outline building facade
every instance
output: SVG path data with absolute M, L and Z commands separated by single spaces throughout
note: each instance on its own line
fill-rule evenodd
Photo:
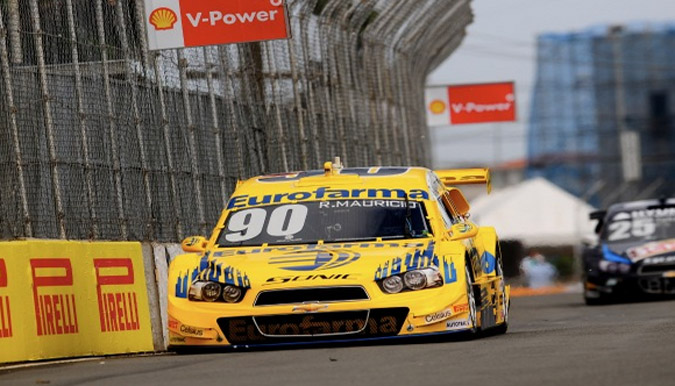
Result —
M 577 32 L 540 35 L 538 39 L 537 70 L 528 134 L 528 177 L 543 176 L 572 193 L 586 199 L 600 207 L 616 201 L 675 194 L 675 23 L 648 24 L 643 22 L 623 26 L 598 26 Z

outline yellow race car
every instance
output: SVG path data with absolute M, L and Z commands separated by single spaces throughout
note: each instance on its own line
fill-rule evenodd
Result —
M 509 286 L 505 285 L 498 239 L 493 227 L 480 227 L 469 220 L 469 205 L 457 185 L 471 183 L 490 184 L 488 169 L 465 169 L 437 171 L 416 167 L 343 168 L 337 159 L 318 170 L 255 177 L 238 184 L 209 239 L 199 236 L 186 238 L 181 246 L 186 253 L 177 257 L 170 263 L 168 293 L 168 323 L 170 347 L 177 349 L 183 346 L 251 346 L 364 340 L 462 332 L 473 335 L 490 328 L 499 333 L 506 332 L 509 308 Z

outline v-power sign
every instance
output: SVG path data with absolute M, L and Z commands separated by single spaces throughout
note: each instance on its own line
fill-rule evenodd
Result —
M 145 0 L 146 23 L 149 49 L 154 50 L 259 41 L 289 38 L 290 33 L 284 0 Z

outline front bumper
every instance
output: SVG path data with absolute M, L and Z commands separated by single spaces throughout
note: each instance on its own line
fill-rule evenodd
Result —
M 244 346 L 316 343 L 334 341 L 353 341 L 466 331 L 472 328 L 468 314 L 466 294 L 449 291 L 447 287 L 432 289 L 391 296 L 385 295 L 369 300 L 346 302 L 323 303 L 315 309 L 296 304 L 265 306 L 253 306 L 253 302 L 244 297 L 242 303 L 231 304 L 196 302 L 174 297 L 169 297 L 169 346 Z
M 668 271 L 666 272 L 650 273 L 646 274 L 637 272 L 633 272 L 626 274 L 613 274 L 602 272 L 598 272 L 593 275 L 587 275 L 584 285 L 586 296 L 592 298 L 597 298 L 603 296 L 608 296 L 627 297 L 639 295 L 675 295 L 675 272 Z

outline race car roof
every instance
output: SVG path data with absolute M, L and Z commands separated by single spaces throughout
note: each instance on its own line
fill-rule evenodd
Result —
M 309 187 L 314 187 L 324 186 L 329 187 L 350 186 L 354 188 L 411 189 L 428 189 L 427 176 L 429 169 L 420 167 L 356 167 L 336 170 L 334 174 L 323 170 L 315 170 L 258 176 L 241 182 L 237 188 L 237 193 L 259 193 L 263 191 L 279 191 L 290 192 L 298 190 L 304 190 Z

